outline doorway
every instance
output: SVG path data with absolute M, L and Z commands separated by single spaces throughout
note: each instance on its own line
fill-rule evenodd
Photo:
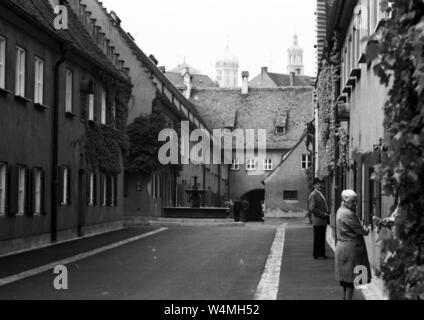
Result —
M 265 200 L 265 190 L 261 189 L 257 189 L 259 190 L 254 190 L 247 193 L 243 196 L 249 203 L 249 209 L 247 215 L 247 220 L 250 222 L 260 222 L 264 221 L 264 217 L 263 204 Z

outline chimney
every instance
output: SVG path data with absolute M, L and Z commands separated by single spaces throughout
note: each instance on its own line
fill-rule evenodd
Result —
M 294 86 L 295 74 L 295 72 L 290 72 L 290 86 Z
M 249 91 L 249 83 L 248 85 L 249 77 L 249 72 L 247 71 L 243 71 L 242 74 L 242 95 L 247 95 Z
M 164 66 L 160 66 L 158 67 L 159 69 L 162 73 L 166 73 L 166 67 Z
M 116 13 L 117 12 L 111 11 L 110 14 L 110 16 L 116 25 L 120 26 L 121 22 L 121 20 Z
M 156 65 L 158 65 L 158 61 L 152 53 L 151 55 L 149 55 L 150 60 Z
M 268 67 L 262 67 L 262 72 L 261 70 L 262 75 L 268 73 Z
M 190 99 L 191 95 L 192 85 L 192 77 L 189 71 L 189 68 L 187 67 L 183 69 L 182 75 L 184 82 L 185 87 L 186 85 L 185 97 L 188 99 Z

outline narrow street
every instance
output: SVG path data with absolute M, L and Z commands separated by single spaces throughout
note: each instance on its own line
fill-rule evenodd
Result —
M 56 276 L 52 269 L 5 285 L 0 286 L 0 299 L 45 299 L 49 300 L 64 299 L 100 299 L 183 300 L 253 300 L 264 270 L 276 232 L 277 225 L 254 224 L 243 227 L 191 227 L 169 228 L 152 235 L 67 264 L 69 289 L 59 291 L 54 288 L 53 283 Z M 286 229 L 277 300 L 330 299 L 339 299 L 339 288 L 334 279 L 334 258 L 324 261 L 313 260 L 311 256 L 312 234 L 310 227 L 299 224 L 289 224 Z M 57 245 L 39 250 L 0 258 L 0 282 L 22 272 L 101 248 L 117 242 L 154 231 L 152 226 L 126 229 L 108 234 Z

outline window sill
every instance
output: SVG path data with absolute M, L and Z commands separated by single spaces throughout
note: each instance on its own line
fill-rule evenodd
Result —
M 15 100 L 21 103 L 27 104 L 27 103 L 31 102 L 31 100 L 25 97 L 19 95 L 15 95 Z
M 75 114 L 71 112 L 65 112 L 65 116 L 68 118 L 72 119 L 76 117 L 76 114 Z
M 47 106 L 40 103 L 34 103 L 34 107 L 42 111 L 45 111 L 46 110 L 51 108 Z
M 12 94 L 12 92 L 4 88 L 0 88 L 0 94 L 5 96 L 11 94 Z

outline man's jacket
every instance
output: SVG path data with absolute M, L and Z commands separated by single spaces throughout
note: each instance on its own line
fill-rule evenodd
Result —
M 325 226 L 329 224 L 329 208 L 326 201 L 320 192 L 315 189 L 310 195 L 308 200 L 308 204 L 309 214 L 311 215 L 313 224 L 315 226 Z

